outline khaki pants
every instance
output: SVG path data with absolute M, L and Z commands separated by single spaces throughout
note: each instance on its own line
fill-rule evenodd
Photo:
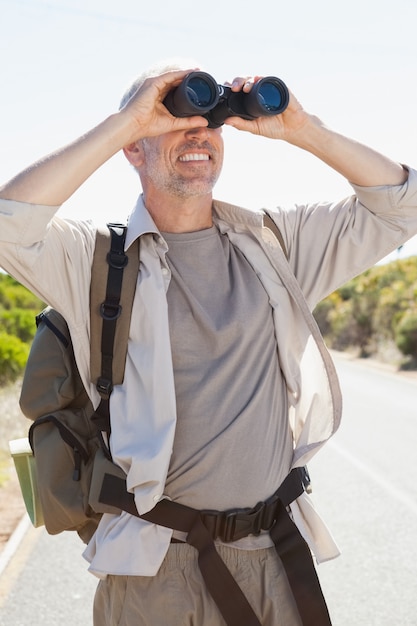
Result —
M 211 597 L 208 593 L 198 567 L 196 549 L 186 544 L 171 544 L 166 557 L 156 577 L 118 576 L 109 576 L 98 585 L 94 603 L 94 626 L 225 626 L 224 621 Z M 246 551 L 221 545 L 217 547 L 221 556 L 245 594 L 263 626 L 300 626 L 301 623 L 282 564 L 274 548 Z

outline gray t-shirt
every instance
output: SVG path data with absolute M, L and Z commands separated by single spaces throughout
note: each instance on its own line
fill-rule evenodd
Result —
M 288 473 L 292 455 L 292 443 L 287 416 L 287 395 L 278 360 L 272 313 L 267 294 L 256 274 L 241 252 L 214 226 L 203 231 L 177 234 L 163 233 L 169 247 L 167 259 L 172 272 L 171 282 L 167 294 L 178 416 L 176 433 L 165 493 L 174 500 L 198 509 L 223 509 L 253 506 L 273 493 Z

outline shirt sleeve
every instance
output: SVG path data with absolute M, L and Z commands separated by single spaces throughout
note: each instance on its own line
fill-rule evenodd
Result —
M 83 322 L 88 305 L 91 265 L 95 240 L 95 229 L 90 222 L 80 222 L 63 219 L 56 214 L 59 207 L 46 206 L 6 200 L 0 200 L 0 266 L 18 281 L 43 300 L 68 317 L 70 311 L 74 311 L 74 317 L 79 316 L 79 323 Z
M 394 186 L 366 187 L 354 186 L 355 194 L 336 203 L 324 202 L 303 206 L 296 206 L 288 211 L 282 211 L 277 218 L 277 222 L 282 230 L 288 249 L 289 261 L 306 298 L 311 308 L 333 291 L 352 278 L 372 266 L 417 233 L 417 172 L 410 168 L 408 180 L 402 185 Z
M 1 225 L 0 234 L 0 241 L 3 249 L 3 244 L 12 244 L 25 246 L 29 246 L 36 242 L 44 240 L 49 228 L 50 222 L 55 214 L 58 210 L 60 206 L 52 206 L 38 205 L 8 200 L 0 199 L 0 221 Z

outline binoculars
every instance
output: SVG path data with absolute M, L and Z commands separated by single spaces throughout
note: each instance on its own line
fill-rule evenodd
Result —
M 254 84 L 248 94 L 242 91 L 233 92 L 230 87 L 218 84 L 211 75 L 200 71 L 196 71 L 188 74 L 179 85 L 168 93 L 163 102 L 170 113 L 176 117 L 186 117 L 200 115 L 208 119 L 208 128 L 219 128 L 227 117 L 238 116 L 244 119 L 251 120 L 264 116 L 271 116 L 280 114 L 287 108 L 289 100 L 289 92 L 283 81 L 278 78 L 270 76 L 263 78 Z

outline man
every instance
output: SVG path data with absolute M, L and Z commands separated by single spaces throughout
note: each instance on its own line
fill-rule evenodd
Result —
M 306 206 L 270 213 L 283 238 L 285 254 L 264 215 L 212 200 L 212 189 L 221 171 L 223 152 L 221 129 L 209 129 L 203 117 L 175 118 L 165 108 L 162 100 L 191 70 L 170 70 L 145 78 L 119 111 L 72 144 L 36 163 L 0 189 L 0 263 L 6 270 L 66 316 L 81 375 L 95 405 L 99 398 L 89 376 L 89 282 L 96 229 L 89 223 L 64 221 L 55 212 L 96 169 L 121 149 L 139 174 L 143 192 L 130 218 L 126 246 L 141 236 L 141 266 L 133 307 L 125 379 L 111 394 L 111 448 L 114 461 L 124 469 L 138 512 L 143 515 L 169 500 L 198 510 L 223 511 L 254 507 L 275 493 L 294 467 L 302 467 L 335 431 L 340 421 L 341 399 L 335 371 L 310 312 L 319 300 L 417 233 L 417 173 L 326 127 L 318 118 L 305 112 L 293 94 L 284 114 L 247 121 L 235 116 L 225 121 L 237 129 L 288 142 L 317 156 L 350 181 L 356 194 L 336 204 Z M 286 556 L 285 534 L 293 520 L 319 562 L 338 555 L 333 540 L 303 492 L 277 508 L 272 521 L 246 536 L 220 534 L 215 546 L 250 605 L 247 614 L 224 605 L 224 594 L 209 579 L 210 594 L 197 565 L 195 529 L 188 533 L 127 514 L 104 516 L 85 553 L 91 571 L 101 578 L 95 600 L 95 625 L 193 625 L 258 624 L 269 626 L 330 623 L 324 607 L 311 619 L 297 587 L 308 561 Z M 236 78 L 231 89 L 249 92 L 256 79 Z M 199 563 L 204 566 L 204 550 Z

